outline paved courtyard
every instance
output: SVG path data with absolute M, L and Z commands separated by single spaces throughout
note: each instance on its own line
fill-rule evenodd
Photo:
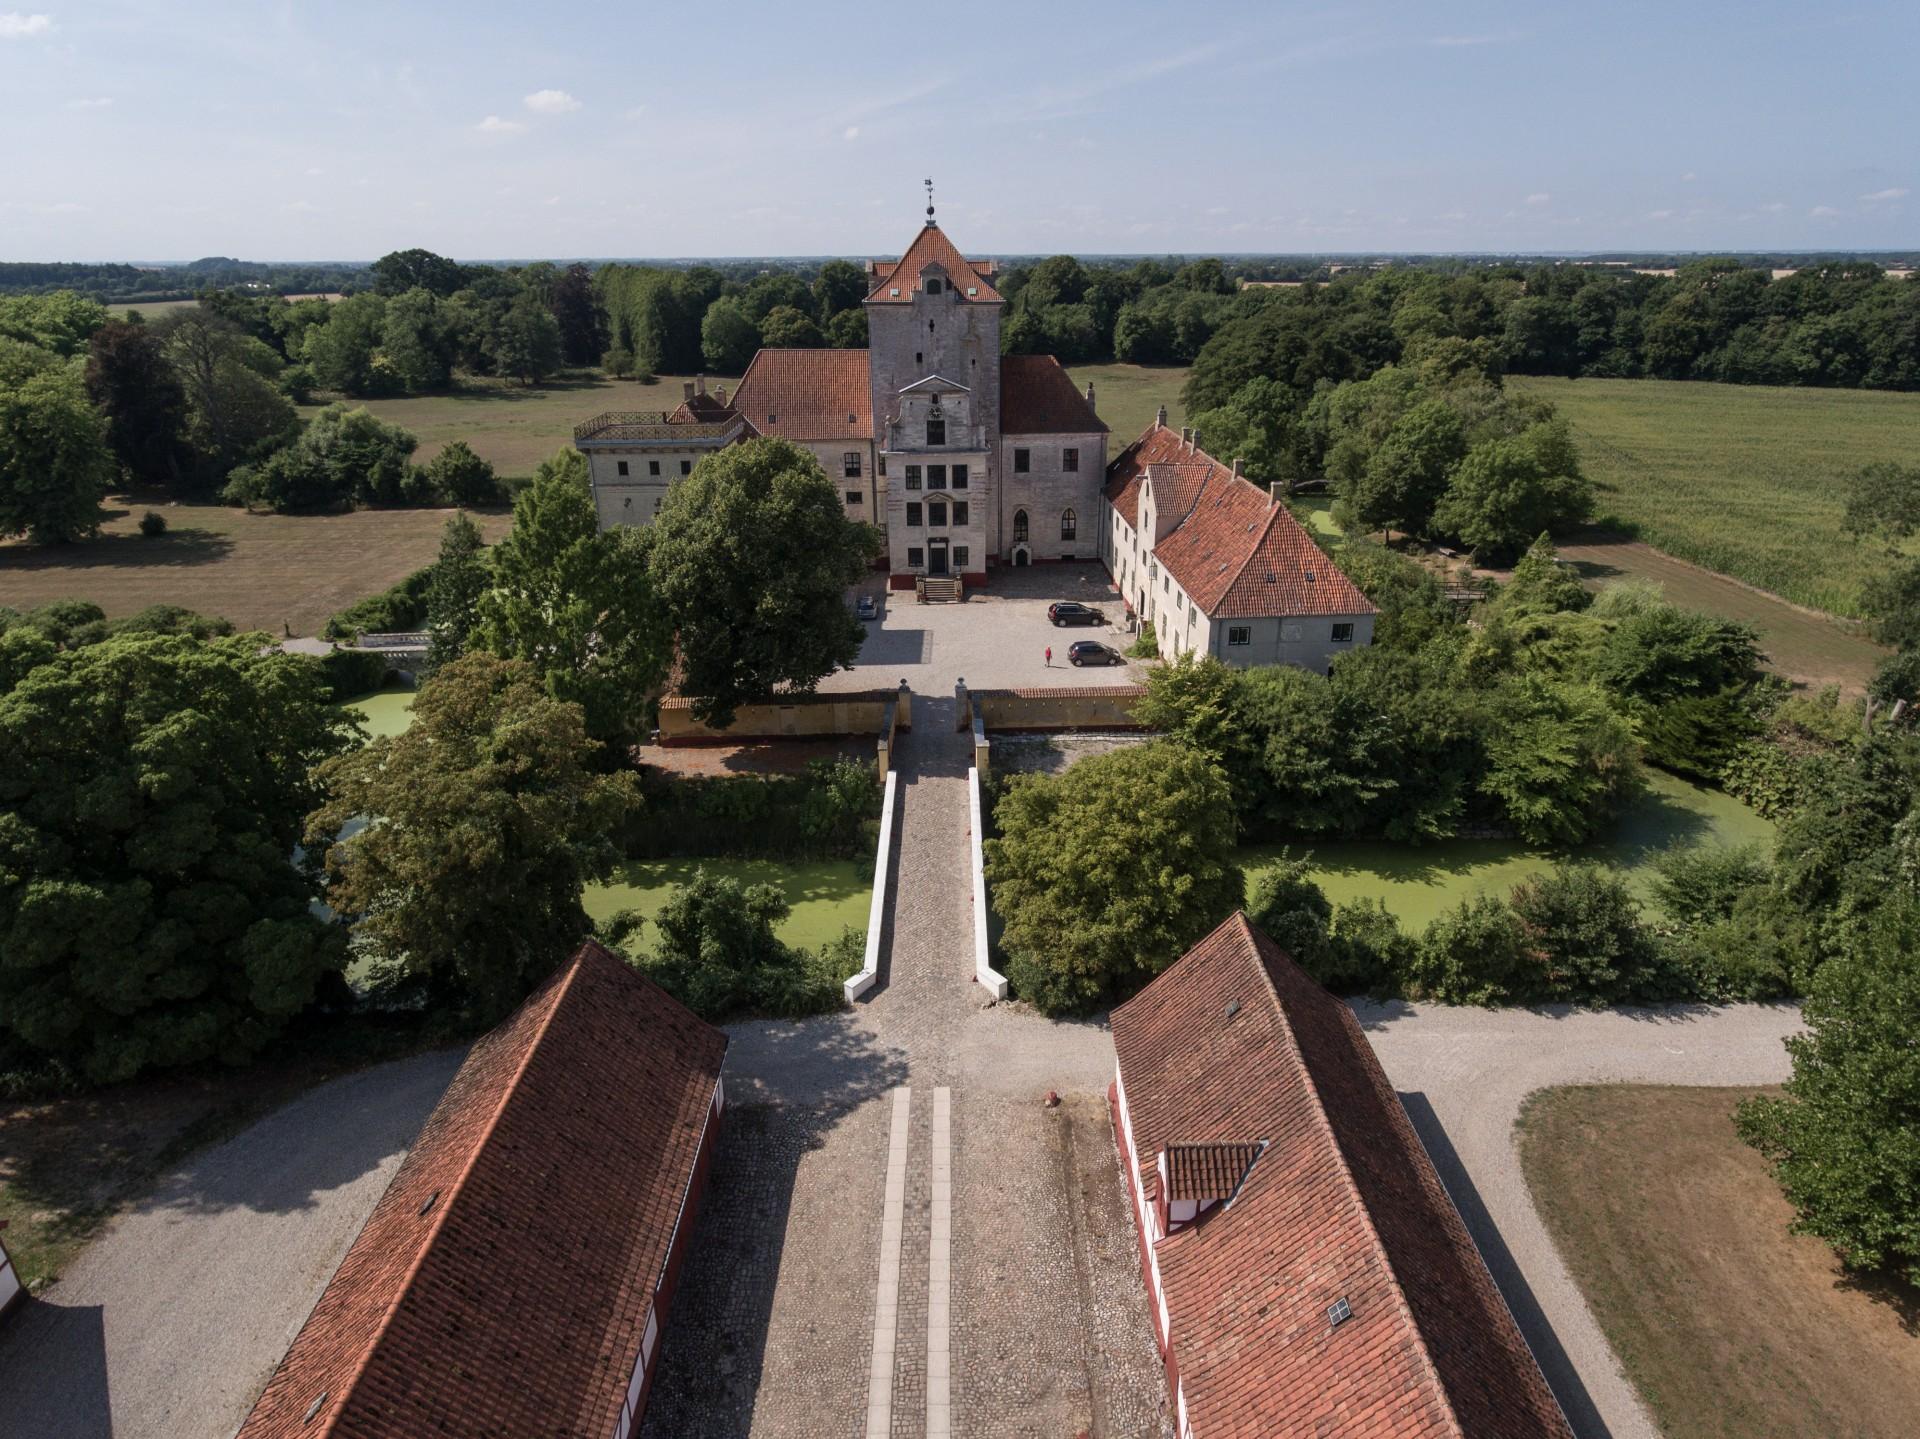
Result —
M 1125 608 L 1109 587 L 1104 568 L 1096 563 L 1059 563 L 1016 569 L 997 569 L 986 588 L 970 591 L 964 602 L 920 604 L 911 591 L 887 591 L 885 576 L 874 575 L 855 591 L 875 597 L 879 608 L 855 668 L 829 677 L 818 686 L 823 692 L 891 688 L 904 678 L 916 695 L 951 693 L 955 681 L 963 677 L 972 688 L 1126 684 L 1141 680 L 1141 665 L 1071 667 L 1065 656 L 1075 640 L 1096 639 L 1124 653 L 1135 637 L 1124 630 Z M 1055 627 L 1046 616 L 1048 604 L 1071 599 L 1103 611 L 1106 626 Z M 1054 654 L 1050 667 L 1044 654 L 1050 646 Z

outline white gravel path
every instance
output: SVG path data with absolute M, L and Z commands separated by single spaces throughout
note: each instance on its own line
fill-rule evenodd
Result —
M 460 1062 L 459 1051 L 411 1058 L 328 1082 L 167 1176 L 153 1195 L 86 1249 L 62 1280 L 0 1329 L 0 1439 L 228 1439 L 305 1319 Z
M 1615 1081 L 1722 1086 L 1771 1084 L 1786 1079 L 1790 1066 L 1781 1041 L 1801 1027 L 1795 1007 L 1751 1005 L 1660 1010 L 1490 1010 L 1356 1003 L 1372 1043 L 1573 1425 L 1583 1439 L 1659 1439 L 1658 1432 L 1595 1322 L 1534 1207 L 1520 1168 L 1515 1123 L 1524 1098 L 1539 1088 Z

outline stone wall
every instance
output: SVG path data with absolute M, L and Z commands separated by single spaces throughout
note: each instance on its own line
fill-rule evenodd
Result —
M 691 699 L 671 695 L 660 702 L 658 743 L 665 745 L 730 744 L 759 739 L 810 738 L 852 735 L 882 735 L 891 721 L 901 695 L 895 689 L 860 692 L 793 695 L 770 703 L 740 706 L 731 725 L 719 730 L 694 718 Z
M 1028 518 L 1028 539 L 1023 543 L 1028 562 L 1037 563 L 1065 559 L 1088 560 L 1098 558 L 1105 507 L 1101 494 L 1105 470 L 1105 433 L 1093 432 L 1081 434 L 1007 435 L 1002 438 L 998 460 L 1000 501 L 997 508 L 997 535 L 993 547 L 994 557 L 1002 563 L 1016 562 L 1016 513 L 1024 509 Z M 1076 522 L 1074 539 L 1061 539 L 1062 515 L 1072 509 Z M 1025 473 L 1015 471 L 1015 450 L 1026 451 L 1029 468 Z M 1064 468 L 1064 451 L 1075 450 L 1079 469 L 1070 472 Z
M 1132 708 L 1147 694 L 1145 685 L 1004 689 L 984 689 L 971 692 L 971 705 L 989 733 L 1008 731 L 1124 730 L 1145 728 L 1133 717 Z

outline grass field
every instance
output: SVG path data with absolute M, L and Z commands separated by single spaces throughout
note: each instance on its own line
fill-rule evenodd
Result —
M 256 514 L 218 505 L 155 505 L 170 521 L 167 534 L 147 539 L 136 528 L 146 502 L 115 500 L 101 538 L 80 544 L 40 547 L 0 541 L 0 605 L 23 609 L 64 597 L 92 600 L 113 619 L 161 602 L 177 604 L 272 634 L 316 635 L 329 616 L 360 598 L 381 591 L 434 559 L 449 510 L 367 510 L 327 517 Z M 497 541 L 510 529 L 511 515 L 500 512 L 474 515 L 488 541 Z
M 149 320 L 157 319 L 172 311 L 197 305 L 198 301 L 194 299 L 144 302 L 129 304 L 108 303 L 107 308 L 112 317 L 120 318 L 127 312 L 134 312 Z
M 681 377 L 660 377 L 653 385 L 610 379 L 594 371 L 580 371 L 531 387 L 483 379 L 466 380 L 459 389 L 444 394 L 349 401 L 409 430 L 421 441 L 413 460 L 426 464 L 450 441 L 463 440 L 503 476 L 529 476 L 538 464 L 571 442 L 574 426 L 605 411 L 654 411 L 674 409 L 682 399 Z M 709 384 L 734 386 L 734 379 L 709 377 Z M 302 417 L 312 417 L 322 406 L 302 406 Z
M 1511 385 L 1552 402 L 1575 428 L 1586 469 L 1599 485 L 1602 512 L 1616 516 L 1657 548 L 1806 605 L 1844 616 L 1858 616 L 1859 586 L 1878 561 L 1875 551 L 1840 532 L 1845 479 L 1868 461 L 1913 461 L 1920 452 L 1920 394 L 1724 385 L 1692 382 L 1515 377 Z
M 1094 382 L 1096 410 L 1110 429 L 1108 452 L 1109 458 L 1134 440 L 1152 421 L 1159 405 L 1167 406 L 1169 424 L 1177 428 L 1185 420 L 1181 396 L 1189 371 L 1181 367 L 1154 368 L 1122 364 L 1073 366 L 1071 371 L 1075 384 L 1083 390 L 1088 381 Z
M 599 921 L 623 909 L 639 910 L 650 922 L 676 886 L 689 882 L 698 869 L 748 885 L 766 882 L 782 889 L 793 910 L 778 928 L 779 936 L 789 944 L 818 950 L 849 926 L 864 929 L 868 919 L 871 894 L 871 866 L 863 860 L 788 862 L 728 859 L 673 859 L 656 861 L 630 861 L 620 866 L 615 882 L 588 886 L 582 899 L 588 914 Z M 639 939 L 642 946 L 650 948 L 655 936 L 650 923 Z
M 1843 1273 L 1824 1242 L 1788 1233 L 1791 1212 L 1759 1155 L 1738 1141 L 1730 1118 L 1738 1101 L 1757 1091 L 1624 1085 L 1563 1087 L 1534 1094 L 1521 1116 L 1517 1141 L 1536 1207 L 1618 1358 L 1669 1439 L 1805 1439 L 1809 1436 L 1911 1436 L 1920 1410 L 1920 1295 L 1907 1288 L 1860 1288 Z

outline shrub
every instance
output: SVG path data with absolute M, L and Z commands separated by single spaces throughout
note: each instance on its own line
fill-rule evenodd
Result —
M 1510 902 L 1524 928 L 1536 970 L 1516 998 L 1606 1003 L 1624 998 L 1659 998 L 1659 956 L 1651 933 L 1641 922 L 1639 905 L 1619 877 L 1592 864 L 1569 864 L 1515 887 Z
M 376 652 L 347 648 L 337 648 L 316 660 L 335 700 L 342 700 L 379 690 L 388 679 L 389 669 L 386 656 Z
M 504 491 L 491 463 L 476 454 L 465 442 L 456 440 L 447 445 L 422 469 L 422 485 L 433 495 L 459 506 L 477 506 L 498 505 L 504 498 Z
M 718 1021 L 748 1013 L 780 1017 L 798 1017 L 838 1009 L 843 1002 L 842 979 L 860 967 L 859 958 L 842 974 L 853 932 L 849 930 L 818 953 L 786 945 L 774 931 L 791 911 L 781 891 L 770 885 L 743 886 L 731 878 L 713 876 L 700 869 L 690 883 L 676 888 L 656 917 L 657 942 L 638 966 L 703 1018 Z
M 1138 636 L 1127 650 L 1128 656 L 1139 659 L 1153 659 L 1158 657 L 1159 651 L 1156 631 L 1152 620 L 1142 621 Z
M 1708 923 L 1730 917 L 1743 892 L 1768 882 L 1772 870 L 1756 846 L 1702 846 L 1676 846 L 1663 852 L 1655 861 L 1654 898 L 1671 922 L 1684 926 Z
M 335 640 L 353 640 L 363 633 L 378 633 L 419 630 L 424 624 L 433 567 L 429 566 L 411 574 L 386 591 L 366 598 L 331 617 L 322 631 L 323 637 Z
M 156 511 L 150 510 L 143 514 L 139 522 L 139 530 L 142 535 L 150 538 L 161 536 L 167 531 L 168 525 L 165 516 Z
M 1314 976 L 1329 988 L 1342 993 L 1364 992 L 1375 993 L 1397 992 L 1414 956 L 1416 946 L 1379 898 L 1367 897 L 1336 905 L 1329 929 L 1331 960 L 1327 973 Z
M 1297 964 L 1324 983 L 1336 967 L 1329 927 L 1334 908 L 1320 889 L 1309 877 L 1310 857 L 1295 859 L 1284 848 L 1277 863 L 1257 874 L 1246 906 L 1250 921 L 1285 950 Z
M 1525 984 L 1531 960 L 1526 929 L 1511 905 L 1502 897 L 1486 895 L 1470 898 L 1429 924 L 1408 966 L 1409 988 L 1418 995 L 1456 1004 L 1494 1005 L 1510 1000 Z
M 881 792 L 872 766 L 865 761 L 847 758 L 811 762 L 804 775 L 682 779 L 652 774 L 642 783 L 645 803 L 619 837 L 623 853 L 633 859 L 697 856 L 757 857 L 850 856 L 871 851 Z

